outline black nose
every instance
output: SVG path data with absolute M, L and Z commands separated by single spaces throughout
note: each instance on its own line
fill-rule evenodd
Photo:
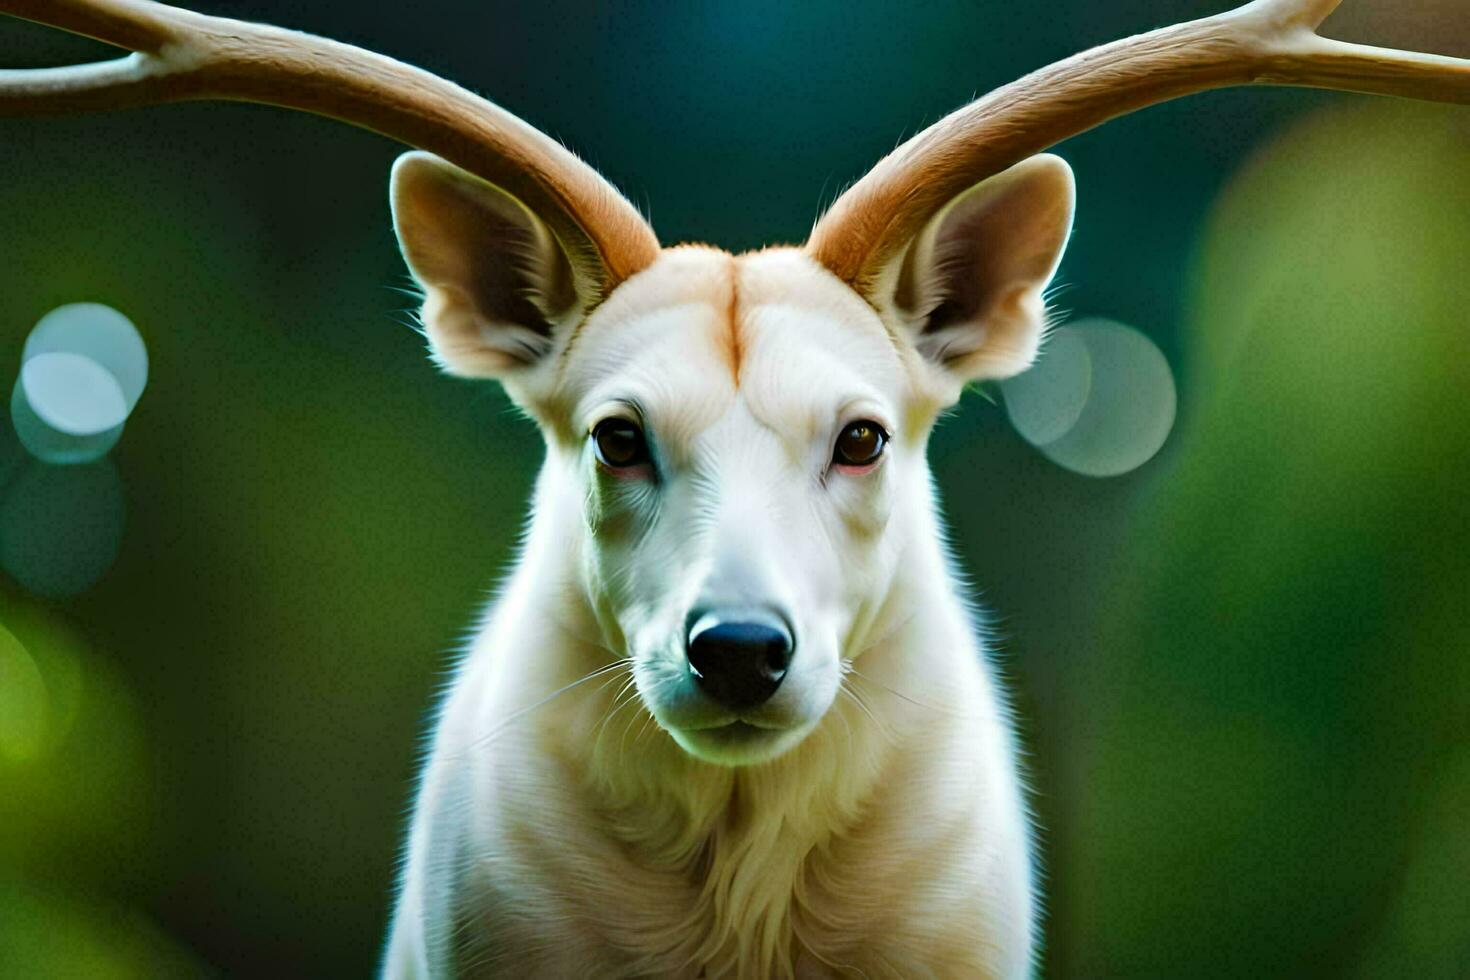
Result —
M 698 613 L 692 617 L 687 642 L 687 655 L 693 675 L 705 693 L 721 704 L 736 711 L 752 708 L 768 700 L 775 692 L 786 675 L 793 649 L 792 635 L 778 617 L 753 610 L 727 613 Z

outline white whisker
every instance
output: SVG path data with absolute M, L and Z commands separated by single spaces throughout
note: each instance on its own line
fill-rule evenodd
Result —
M 466 748 L 465 752 L 482 748 L 515 722 L 583 684 L 620 668 L 625 667 L 632 662 L 625 658 L 599 668 L 560 688 L 534 703 L 511 714 L 483 735 L 472 741 Z

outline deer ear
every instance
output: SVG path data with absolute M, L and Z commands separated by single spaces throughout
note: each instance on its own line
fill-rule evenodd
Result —
M 958 382 L 1009 377 L 1027 368 L 1036 356 L 1046 322 L 1042 293 L 1057 269 L 1071 229 L 1075 195 L 1072 171 L 1061 158 L 1044 153 L 1028 159 L 958 195 L 942 208 L 875 280 L 870 300 L 881 309 L 887 308 L 906 327 L 918 352 Z
M 447 373 L 467 377 L 508 378 L 538 363 L 554 349 L 562 328 L 585 313 L 604 276 L 600 268 L 578 268 L 546 223 L 512 195 L 431 154 L 415 150 L 399 157 L 392 168 L 390 195 L 395 231 L 407 265 L 425 293 L 422 316 L 433 358 Z

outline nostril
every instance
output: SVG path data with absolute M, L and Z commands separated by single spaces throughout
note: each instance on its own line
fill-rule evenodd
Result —
M 734 710 L 751 708 L 770 698 L 786 675 L 792 658 L 793 644 L 790 633 L 778 618 L 766 614 L 757 619 L 753 610 L 737 619 L 730 614 L 705 614 L 696 619 L 688 635 L 687 656 L 694 679 L 711 698 Z
M 785 673 L 789 660 L 789 650 L 784 642 L 776 643 L 772 642 L 766 649 L 766 669 L 773 673 L 778 672 Z
M 765 643 L 765 667 L 767 671 L 776 674 L 784 674 L 788 667 L 791 659 L 792 647 L 789 635 L 783 630 L 772 630 Z

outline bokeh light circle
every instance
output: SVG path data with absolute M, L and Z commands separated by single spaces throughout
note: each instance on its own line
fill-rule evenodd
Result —
M 50 466 L 34 462 L 17 477 L 0 504 L 0 565 L 31 593 L 51 598 L 75 596 L 97 582 L 110 568 L 119 551 L 124 527 L 125 508 L 122 482 L 114 465 L 106 459 L 86 465 Z
M 46 352 L 23 362 L 20 381 L 28 403 L 42 421 L 61 432 L 74 435 L 93 435 L 119 426 L 125 421 L 129 407 L 121 385 L 103 366 L 83 355 L 65 352 Z
M 1118 476 L 1146 463 L 1161 449 L 1173 426 L 1177 405 L 1177 394 L 1171 369 L 1161 351 L 1137 329 L 1111 321 L 1091 318 L 1055 330 L 1035 368 L 1001 385 L 1009 413 L 1019 432 L 1050 460 L 1071 471 L 1093 477 Z
M 86 302 L 63 305 L 44 315 L 28 336 L 22 355 L 23 366 L 39 355 L 54 353 L 80 355 L 98 365 L 114 378 L 126 402 L 125 416 L 136 404 L 146 385 L 148 376 L 148 357 L 143 340 L 133 323 L 122 313 L 103 304 Z
M 1005 407 L 1013 426 L 1032 445 L 1042 445 L 1059 439 L 1075 425 L 1088 399 L 1092 382 L 1092 364 L 1086 343 L 1073 329 L 1059 328 L 1050 333 L 1035 367 L 1001 384 Z
M 118 311 L 98 303 L 78 303 L 61 306 L 42 317 L 28 337 L 23 350 L 21 369 L 11 400 L 12 426 L 27 452 L 41 461 L 57 465 L 85 464 L 101 458 L 117 444 L 127 419 L 147 384 L 148 366 L 146 347 L 132 322 Z
M 12 393 L 11 418 L 15 434 L 28 453 L 43 462 L 55 465 L 86 464 L 102 458 L 116 445 L 123 431 L 123 422 L 91 431 L 70 431 L 51 423 L 56 418 L 75 428 L 98 424 L 109 416 L 116 417 L 115 408 L 124 407 L 119 386 L 105 370 L 77 355 L 46 354 L 24 365 Z

